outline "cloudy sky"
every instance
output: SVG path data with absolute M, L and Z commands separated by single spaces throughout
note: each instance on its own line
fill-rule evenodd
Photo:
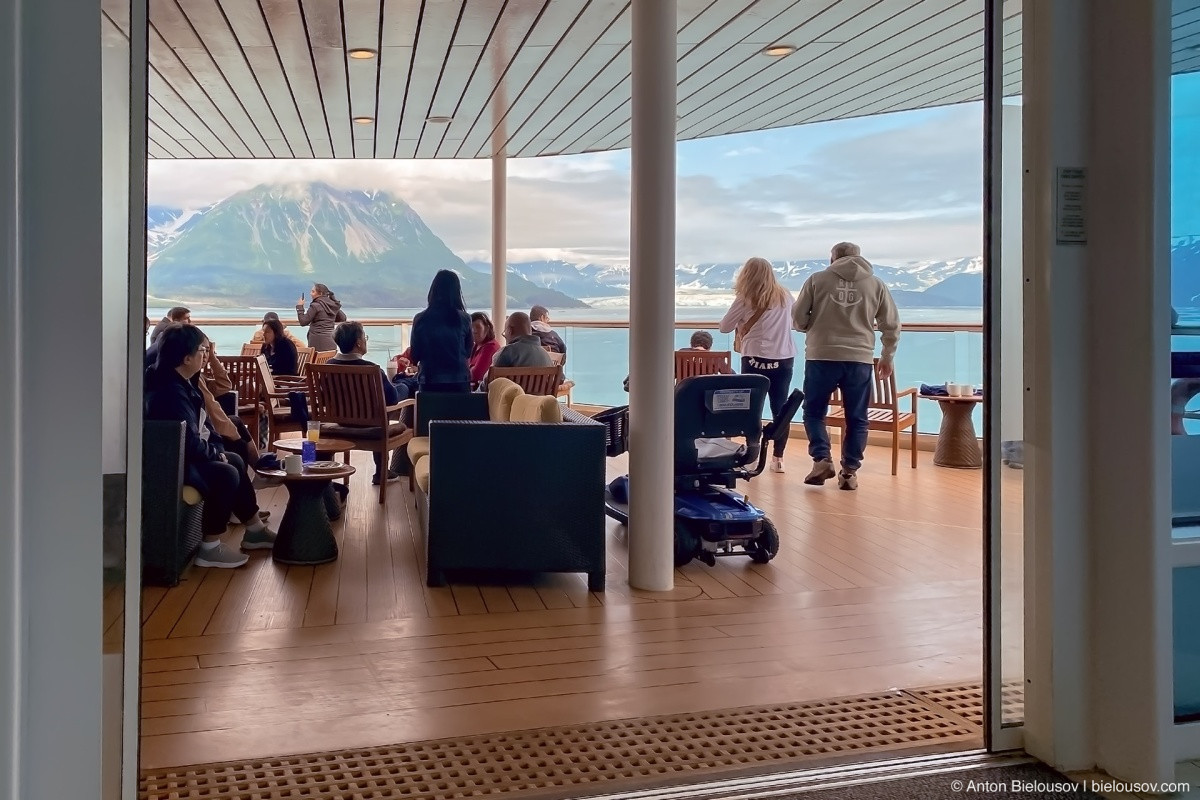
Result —
M 982 249 L 982 106 L 970 104 L 684 142 L 678 145 L 677 259 L 682 263 L 741 261 L 754 254 L 776 259 L 827 258 L 830 245 L 841 240 L 859 241 L 869 259 L 890 264 L 978 256 Z M 464 259 L 488 258 L 491 166 L 487 161 L 186 161 L 152 160 L 149 173 L 149 204 L 188 208 L 206 205 L 264 182 L 322 180 L 344 188 L 383 189 L 401 195 L 445 242 Z M 629 248 L 629 152 L 510 160 L 508 238 L 511 261 L 558 257 L 576 263 L 626 262 Z

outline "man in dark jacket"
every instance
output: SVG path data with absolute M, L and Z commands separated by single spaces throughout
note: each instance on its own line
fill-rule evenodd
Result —
M 333 337 L 339 352 L 327 363 L 348 366 L 372 366 L 378 368 L 382 374 L 384 401 L 386 405 L 393 405 L 401 400 L 398 389 L 387 377 L 386 373 L 374 363 L 361 357 L 367 352 L 367 335 L 361 323 L 356 321 L 347 321 L 338 324 L 333 333 Z M 396 468 L 402 459 L 398 448 L 391 461 L 392 468 L 388 470 L 387 481 L 392 481 L 400 478 L 400 472 Z M 380 455 L 376 451 L 373 455 L 375 462 L 375 473 L 372 478 L 372 485 L 379 485 L 382 471 L 382 463 Z
M 169 326 L 160 337 L 157 365 L 148 374 L 144 416 L 149 420 L 181 421 L 185 423 L 185 482 L 198 490 L 205 500 L 202 521 L 203 541 L 196 558 L 197 566 L 225 568 L 240 567 L 249 557 L 224 545 L 220 540 L 232 515 L 246 526 L 241 545 L 243 550 L 272 548 L 276 536 L 260 521 L 257 500 L 244 463 L 240 457 L 224 449 L 220 438 L 208 422 L 202 395 L 191 381 L 204 366 L 206 355 L 205 335 L 192 325 Z
M 549 312 L 547 308 L 541 305 L 534 305 L 529 314 L 532 325 L 532 331 L 539 339 L 542 345 L 549 348 L 551 352 L 563 354 L 565 363 L 566 346 L 559 334 L 551 328 Z
M 175 323 L 190 324 L 191 320 L 190 315 L 190 309 L 180 306 L 171 308 L 163 318 L 156 325 L 150 335 L 150 345 L 153 347 L 167 327 Z

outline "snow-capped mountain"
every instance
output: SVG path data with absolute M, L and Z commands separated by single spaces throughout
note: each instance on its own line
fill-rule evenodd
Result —
M 193 227 L 212 206 L 197 209 L 185 210 L 172 208 L 165 206 L 148 206 L 147 211 L 147 262 L 152 263 L 159 252 L 178 238 L 179 235 Z

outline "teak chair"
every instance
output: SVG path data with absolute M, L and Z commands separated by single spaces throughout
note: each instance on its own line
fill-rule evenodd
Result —
M 260 415 L 263 408 L 263 385 L 257 362 L 257 357 L 245 355 L 237 356 L 226 356 L 220 355 L 216 357 L 226 369 L 238 397 L 238 416 L 250 431 L 256 443 L 260 441 Z
M 338 351 L 335 348 L 334 350 L 320 351 L 317 352 L 312 362 L 314 364 L 326 364 L 332 357 L 336 355 Z
M 546 367 L 490 367 L 487 378 L 487 382 L 499 378 L 507 378 L 520 386 L 526 394 L 549 396 L 558 396 L 561 382 L 561 368 L 554 365 Z
M 675 351 L 674 357 L 674 369 L 675 379 L 677 383 L 689 377 L 733 373 L 730 351 L 710 351 L 685 349 Z
M 316 355 L 316 350 L 312 347 L 297 347 L 297 357 L 296 374 L 302 376 L 305 374 L 305 370 L 308 365 L 313 362 Z
M 391 406 L 385 405 L 383 385 L 384 375 L 378 367 L 334 364 L 313 365 L 306 371 L 313 419 L 321 423 L 323 432 L 328 428 L 330 435 L 354 442 L 354 449 L 378 453 L 381 461 L 379 503 L 385 503 L 390 452 L 412 439 L 412 431 L 389 416 L 406 407 L 415 406 L 415 400 L 407 399 Z M 349 451 L 344 458 L 349 463 Z
M 306 386 L 280 385 L 271 373 L 265 355 L 260 355 L 255 358 L 262 388 L 261 394 L 266 408 L 268 423 L 268 448 L 284 433 L 304 432 L 304 426 L 299 422 L 292 419 L 289 406 L 284 405 L 281 401 L 288 398 L 289 393 L 306 388 Z
M 243 343 L 241 350 L 241 355 L 244 357 L 253 357 L 262 353 L 262 344 Z
M 898 392 L 894 371 L 887 379 L 881 378 L 878 371 L 879 359 L 874 360 L 871 396 L 868 407 L 868 430 L 888 432 L 892 433 L 892 476 L 896 475 L 898 470 L 900 432 L 911 428 L 911 468 L 916 469 L 918 461 L 917 434 L 917 390 L 913 388 Z M 846 420 L 840 392 L 836 390 L 830 402 L 831 407 L 826 417 L 826 424 L 840 426 L 844 441 Z M 906 396 L 910 398 L 910 411 L 902 412 L 899 408 L 899 400 Z

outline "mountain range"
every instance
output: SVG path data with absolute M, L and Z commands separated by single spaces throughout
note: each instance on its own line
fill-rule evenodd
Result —
M 406 202 L 385 192 L 338 189 L 318 181 L 260 185 L 204 207 L 187 210 L 158 205 L 148 207 L 148 295 L 162 300 L 228 306 L 289 306 L 315 282 L 326 283 L 348 306 L 410 308 L 423 306 L 429 283 L 437 269 L 450 268 L 460 273 L 468 306 L 487 307 L 491 301 L 490 263 L 464 261 L 453 253 Z M 550 260 L 509 263 L 507 289 L 513 308 L 540 303 L 556 309 L 626 304 L 630 285 L 629 264 L 577 264 Z M 982 302 L 982 258 L 912 263 L 904 266 L 875 265 L 875 272 L 890 287 L 898 305 L 926 307 L 980 306 Z M 675 278 L 680 304 L 727 303 L 740 261 L 676 265 Z M 810 275 L 828 265 L 823 259 L 776 260 L 781 282 L 795 293 Z

